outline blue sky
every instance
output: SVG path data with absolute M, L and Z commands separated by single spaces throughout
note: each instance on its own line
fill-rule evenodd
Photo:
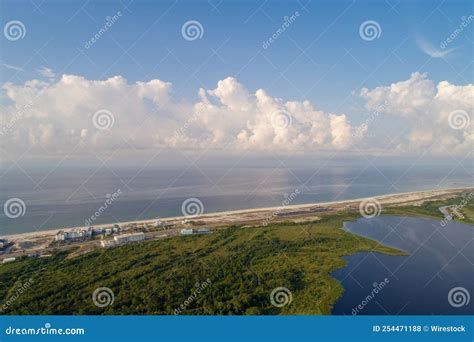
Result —
M 122 1 L 90 1 L 84 6 L 81 2 L 37 1 L 37 7 L 28 1 L 2 1 L 2 25 L 13 19 L 23 21 L 27 32 L 25 38 L 14 42 L 2 39 L 2 62 L 23 68 L 25 73 L 2 68 L 2 79 L 19 82 L 38 77 L 36 70 L 44 66 L 50 68 L 55 72 L 81 75 L 89 79 L 101 79 L 120 74 L 129 81 L 146 80 L 156 78 L 173 83 L 176 97 L 195 97 L 199 86 L 213 88 L 218 80 L 232 75 L 253 91 L 263 87 L 274 96 L 296 100 L 308 99 L 324 110 L 332 111 L 341 106 L 341 100 L 363 86 L 372 87 L 405 79 L 414 71 L 428 72 L 430 78 L 436 81 L 446 80 L 458 84 L 469 83 L 465 67 L 472 64 L 472 29 L 454 42 L 452 46 L 458 48 L 447 60 L 431 59 L 421 51 L 416 42 L 416 37 L 420 36 L 436 47 L 460 24 L 461 17 L 473 13 L 469 1 L 404 1 L 400 2 L 370 1 L 274 1 L 270 2 L 242 1 Z M 205 30 L 202 39 L 187 41 L 181 37 L 181 25 L 188 20 L 198 20 Z M 382 31 L 380 38 L 372 41 L 364 41 L 359 36 L 359 25 L 366 20 L 375 20 L 380 24 Z M 119 10 L 123 15 L 103 37 L 88 50 L 83 46 L 104 24 L 107 16 L 113 15 Z M 292 15 L 297 10 L 301 15 L 267 50 L 261 46 L 284 22 L 284 17 Z M 341 111 L 350 111 L 353 101 L 346 101 Z

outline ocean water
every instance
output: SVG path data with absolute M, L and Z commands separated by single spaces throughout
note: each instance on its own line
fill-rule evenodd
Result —
M 333 272 L 333 276 L 341 282 L 346 291 L 333 308 L 332 313 L 338 315 L 466 315 L 473 315 L 474 305 L 472 298 L 474 291 L 474 227 L 452 221 L 442 228 L 439 220 L 435 220 L 409 217 L 387 217 L 381 216 L 369 219 L 362 218 L 354 222 L 346 222 L 344 228 L 352 233 L 376 240 L 384 244 L 407 251 L 409 256 L 390 256 L 377 253 L 357 253 L 345 258 L 348 262 L 347 266 Z M 373 291 L 376 287 L 378 292 Z
M 468 186 L 472 185 L 472 175 L 467 168 L 450 165 L 437 166 L 387 165 L 371 165 L 367 163 L 329 163 L 315 162 L 310 166 L 290 168 L 280 165 L 269 167 L 235 167 L 231 165 L 224 167 L 144 167 L 140 165 L 116 168 L 106 167 L 57 167 L 53 164 L 47 168 L 31 169 L 16 166 L 2 169 L 0 184 L 0 202 L 4 207 L 9 199 L 18 198 L 25 204 L 18 215 L 7 215 L 6 210 L 0 211 L 0 235 L 68 227 L 82 226 L 111 197 L 115 199 L 100 215 L 96 216 L 95 224 L 146 219 L 151 219 L 182 215 L 182 203 L 189 198 L 199 198 L 204 213 L 282 205 L 286 197 L 298 190 L 290 204 L 297 204 L 350 199 L 391 193 Z

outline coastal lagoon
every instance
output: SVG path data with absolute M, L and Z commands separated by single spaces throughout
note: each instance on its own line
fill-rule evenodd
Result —
M 336 315 L 421 315 L 470 315 L 474 313 L 473 298 L 467 303 L 466 291 L 453 290 L 451 298 L 452 306 L 448 298 L 449 291 L 460 286 L 468 291 L 468 296 L 474 296 L 474 227 L 451 221 L 444 227 L 440 226 L 440 221 L 422 218 L 381 216 L 369 219 L 363 218 L 344 224 L 344 229 L 355 234 L 379 241 L 383 244 L 409 252 L 409 256 L 389 256 L 376 253 L 358 253 L 344 258 L 348 261 L 348 265 L 335 271 L 332 275 L 340 281 L 345 291 L 333 308 L 332 313 Z M 377 294 L 372 291 L 377 288 Z M 457 291 L 457 298 L 453 295 Z
M 67 227 L 84 226 L 86 221 L 112 196 L 120 190 L 120 195 L 95 219 L 94 224 L 98 224 L 181 216 L 181 207 L 184 200 L 194 197 L 203 202 L 203 213 L 278 206 L 291 194 L 298 190 L 298 196 L 292 196 L 290 204 L 298 204 L 324 202 L 359 198 L 394 193 L 471 186 L 471 174 L 462 168 L 453 169 L 450 165 L 375 165 L 367 165 L 367 163 L 315 161 L 313 167 L 303 167 L 287 168 L 280 164 L 255 167 L 230 165 L 226 167 L 192 166 L 188 168 L 162 168 L 142 166 L 123 168 L 78 166 L 74 167 L 46 167 L 32 170 L 13 167 L 2 170 L 0 186 L 0 199 L 2 204 L 10 198 L 19 198 L 25 203 L 26 209 L 24 215 L 13 219 L 0 212 L 0 235 L 4 235 Z

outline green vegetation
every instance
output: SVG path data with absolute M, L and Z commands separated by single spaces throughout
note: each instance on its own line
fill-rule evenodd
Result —
M 358 213 L 324 214 L 321 220 L 308 224 L 273 224 L 267 227 L 257 228 L 232 227 L 207 235 L 179 237 L 94 251 L 85 255 L 71 258 L 74 251 L 55 253 L 51 258 L 25 259 L 0 266 L 0 309 L 7 314 L 175 314 L 177 308 L 183 314 L 195 315 L 298 314 L 329 314 L 332 306 L 342 293 L 342 286 L 329 274 L 347 263 L 340 257 L 362 251 L 372 251 L 394 255 L 405 255 L 400 251 L 380 245 L 375 241 L 353 235 L 340 229 L 344 221 L 358 218 Z M 474 198 L 460 196 L 449 200 L 427 202 L 419 206 L 384 208 L 383 214 L 426 217 L 442 220 L 443 216 L 438 209 L 442 206 L 457 206 L 463 218 L 453 215 L 455 220 L 474 225 Z M 270 293 L 276 287 L 287 287 L 292 293 L 292 304 L 277 308 L 270 303 Z M 93 304 L 92 294 L 98 287 L 107 287 L 113 290 L 115 298 L 112 305 L 101 308 Z M 192 295 L 197 285 L 205 282 L 211 282 L 198 295 Z M 30 285 L 19 294 L 19 290 L 26 282 Z
M 129 245 L 105 250 L 101 249 L 79 257 L 67 258 L 67 253 L 56 253 L 51 258 L 37 259 L 25 259 L 0 266 L 0 301 L 4 304 L 15 296 L 17 289 L 31 278 L 33 284 L 16 298 L 6 310 L 5 314 L 166 314 L 174 314 L 176 309 L 183 305 L 182 314 L 200 315 L 293 314 L 329 314 L 332 305 L 342 293 L 342 287 L 329 273 L 345 265 L 345 261 L 340 257 L 362 251 L 373 251 L 395 255 L 405 255 L 400 251 L 380 245 L 375 241 L 353 235 L 342 230 L 342 222 L 357 218 L 356 214 L 326 214 L 322 220 L 305 225 L 287 224 L 275 224 L 262 228 L 229 228 L 207 235 L 180 237 Z M 102 308 L 95 306 L 92 300 L 92 294 L 98 287 L 109 287 L 114 293 L 115 299 L 112 305 Z M 270 303 L 270 292 L 277 287 L 287 287 L 292 293 L 293 301 L 280 309 Z M 189 301 L 197 282 L 202 283 L 210 279 L 210 285 Z
M 468 194 L 463 195 L 465 196 L 459 196 L 451 199 L 439 201 L 426 202 L 419 206 L 407 206 L 384 209 L 383 212 L 384 215 L 393 215 L 408 216 L 425 217 L 440 220 L 444 218 L 443 214 L 439 211 L 439 207 L 446 206 L 453 206 L 447 210 L 452 214 L 454 220 L 466 224 L 474 224 L 474 198 Z M 457 211 L 462 214 L 463 217 L 458 216 L 452 210 L 454 206 L 457 206 Z

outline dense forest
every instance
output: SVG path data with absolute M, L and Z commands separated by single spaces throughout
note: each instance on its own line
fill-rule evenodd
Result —
M 344 265 L 345 261 L 340 257 L 360 251 L 373 251 L 394 254 L 402 253 L 380 245 L 376 242 L 347 233 L 341 229 L 343 220 L 353 219 L 355 215 L 343 214 L 337 215 L 331 214 L 309 224 L 276 224 L 258 228 L 234 227 L 217 231 L 208 235 L 178 237 L 157 241 L 146 242 L 108 249 L 97 250 L 82 256 L 72 258 L 66 253 L 57 253 L 48 258 L 26 259 L 0 266 L 0 299 L 4 305 L 4 314 L 155 314 L 164 315 L 181 314 L 190 315 L 329 314 L 332 305 L 341 294 L 343 290 L 339 283 L 330 276 L 330 272 Z M 95 290 L 101 287 L 111 288 L 114 299 L 112 304 L 102 307 L 95 305 L 92 296 Z M 272 304 L 270 296 L 273 288 L 286 287 L 291 293 L 291 301 L 280 307 Z M 18 289 L 27 282 L 32 284 L 18 295 Z

